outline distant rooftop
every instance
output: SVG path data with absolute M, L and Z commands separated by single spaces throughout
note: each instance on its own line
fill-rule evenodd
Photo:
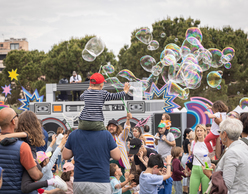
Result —
M 27 38 L 17 38 L 19 39 L 13 38 L 9 38 L 11 39 L 5 39 L 4 42 L 17 41 L 27 41 Z

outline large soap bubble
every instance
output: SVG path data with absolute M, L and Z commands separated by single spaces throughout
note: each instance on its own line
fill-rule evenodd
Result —
M 190 27 L 192 28 L 188 28 L 185 35 L 187 37 L 185 38 L 192 37 L 193 37 L 197 39 L 201 42 L 202 42 L 202 34 L 200 29 L 196 27 Z
M 175 83 L 170 81 L 169 84 L 168 89 L 170 94 L 175 95 L 181 99 L 186 100 L 188 99 L 189 94 L 189 90 L 188 88 L 184 88 L 184 89 L 179 86 L 179 85 Z
M 148 44 L 147 49 L 153 51 L 153 50 L 157 50 L 159 47 L 159 42 L 155 40 L 151 40 L 153 41 L 149 42 L 149 46 Z
M 114 72 L 114 66 L 109 63 L 109 64 L 103 66 L 102 69 L 102 73 L 103 75 L 110 74 Z
M 142 42 L 142 43 L 147 44 L 148 44 L 152 41 L 153 37 L 151 32 L 149 28 L 141 28 L 136 34 L 136 38 Z
M 230 61 L 231 61 L 235 54 L 235 50 L 231 47 L 227 47 L 222 50 L 223 55 L 227 56 L 229 60 Z
M 215 68 L 221 67 L 223 64 L 221 61 L 223 55 L 221 51 L 218 49 L 214 48 L 211 48 L 207 50 L 212 54 L 212 59 L 210 65 Z
M 201 44 L 199 40 L 193 37 L 189 37 L 185 39 L 181 47 L 182 51 L 182 54 L 184 54 L 183 50 L 186 48 L 190 50 L 190 53 L 193 53 L 197 50 L 201 48 L 204 48 Z
M 167 44 L 165 47 L 165 50 L 168 49 L 174 52 L 174 56 L 175 56 L 177 62 L 181 57 L 181 50 L 179 46 L 173 43 L 169 43 L 171 44 Z
M 105 79 L 106 83 L 118 88 L 123 88 L 124 86 L 125 85 L 121 83 L 117 77 L 110 77 L 106 79 L 106 81 Z
M 82 52 L 82 58 L 86 61 L 91 62 L 95 60 L 96 58 L 96 56 L 87 50 L 85 48 Z
M 130 81 L 139 81 L 141 80 L 135 77 L 135 76 L 130 70 L 124 69 L 125 70 L 121 70 L 118 74 L 117 76 L 119 76 L 125 78 Z
M 104 44 L 101 39 L 97 37 L 94 37 L 90 39 L 87 43 L 85 47 L 85 49 L 89 51 L 92 55 L 96 57 L 100 55 L 104 50 L 105 45 Z
M 144 55 L 146 56 L 141 57 L 140 62 L 141 65 L 144 70 L 148 72 L 152 72 L 152 67 L 156 65 L 156 62 L 154 58 L 148 55 Z
M 208 73 L 207 78 L 207 82 L 210 87 L 215 88 L 219 85 L 221 84 L 222 79 L 222 75 L 220 71 L 210 71 L 212 72 Z

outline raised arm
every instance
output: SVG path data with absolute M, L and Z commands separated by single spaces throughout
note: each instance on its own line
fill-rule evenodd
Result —
M 168 155 L 167 158 L 165 158 L 167 165 L 167 170 L 166 175 L 163 175 L 163 180 L 165 180 L 171 177 L 171 164 L 172 156 L 170 155 Z
M 217 118 L 216 117 L 215 115 L 210 113 L 211 112 L 205 111 L 204 113 L 211 119 Z
M 126 93 L 128 93 L 130 86 L 128 82 L 127 81 L 124 85 L 124 91 L 122 92 L 115 93 L 111 93 L 107 92 L 106 94 L 105 101 L 108 101 L 118 99 L 124 97 Z
M 12 133 L 3 135 L 0 134 L 0 141 L 6 138 L 26 138 L 27 137 L 27 133 L 23 132 L 14 132 L 16 133 Z
M 121 133 L 119 137 L 124 141 L 126 141 L 126 140 L 128 137 L 128 135 L 130 131 L 131 126 L 130 123 L 130 119 L 132 118 L 132 114 L 131 113 L 127 113 L 127 118 L 126 123 L 125 123 L 123 132 Z

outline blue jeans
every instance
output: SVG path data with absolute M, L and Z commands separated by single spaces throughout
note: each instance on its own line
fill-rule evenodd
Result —
M 61 155 L 58 155 L 57 164 L 58 164 L 58 168 L 61 169 L 64 168 L 62 166 Z M 60 167 L 61 165 L 61 168 Z
M 175 194 L 182 194 L 183 193 L 182 189 L 182 185 L 181 181 L 173 181 L 173 185 L 175 190 Z

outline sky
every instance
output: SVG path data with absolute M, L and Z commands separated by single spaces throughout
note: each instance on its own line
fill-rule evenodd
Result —
M 122 47 L 126 44 L 130 45 L 130 41 L 131 33 L 136 29 L 143 27 L 149 27 L 152 31 L 152 23 L 165 19 L 168 17 L 172 18 L 179 17 L 198 19 L 202 22 L 200 26 L 206 26 L 218 28 L 229 25 L 235 29 L 241 29 L 248 33 L 248 22 L 246 21 L 248 17 L 248 0 L 166 0 L 88 0 L 73 0 L 69 1 L 61 0 L 44 0 L 40 1 L 28 0 L 13 0 L 3 1 L 1 2 L 0 23 L 0 42 L 10 38 L 27 38 L 29 45 L 29 50 L 38 50 L 47 52 L 51 49 L 53 45 L 73 38 L 81 38 L 87 35 L 97 35 L 102 39 L 108 49 L 113 51 L 116 56 Z

